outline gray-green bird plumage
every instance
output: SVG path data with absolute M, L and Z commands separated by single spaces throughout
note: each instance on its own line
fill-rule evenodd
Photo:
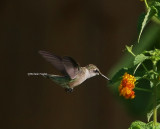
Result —
M 39 53 L 59 71 L 62 73 L 62 77 L 61 75 L 54 75 L 50 74 L 44 75 L 43 76 L 52 80 L 53 81 L 57 84 L 61 86 L 66 89 L 67 92 L 72 92 L 74 87 L 78 86 L 79 85 L 85 81 L 85 80 L 97 75 L 100 75 L 104 77 L 108 80 L 110 80 L 105 76 L 103 75 L 95 65 L 91 64 L 88 65 L 84 67 L 80 67 L 78 63 L 72 58 L 67 56 L 61 57 L 58 56 L 45 51 L 39 51 Z

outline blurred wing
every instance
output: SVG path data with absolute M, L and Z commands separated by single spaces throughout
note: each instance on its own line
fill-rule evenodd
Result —
M 64 66 L 67 73 L 70 77 L 72 79 L 74 79 L 78 73 L 79 71 L 79 66 L 76 61 L 72 58 L 67 56 L 66 56 L 62 58 L 62 61 Z
M 45 51 L 39 51 L 39 54 L 43 55 L 41 56 L 43 57 L 49 62 L 59 71 L 63 74 L 66 75 L 68 75 L 63 64 L 62 59 L 62 58 L 58 56 Z

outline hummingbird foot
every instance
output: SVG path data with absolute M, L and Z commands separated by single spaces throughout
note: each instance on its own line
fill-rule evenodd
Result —
M 64 90 L 68 93 L 69 93 L 73 92 L 73 88 L 67 88 Z

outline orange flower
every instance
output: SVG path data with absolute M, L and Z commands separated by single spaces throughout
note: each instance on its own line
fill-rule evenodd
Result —
M 131 98 L 130 99 L 136 98 L 135 97 L 135 92 L 133 90 L 135 87 L 135 81 L 136 81 L 135 77 L 127 73 L 126 72 L 123 76 L 123 78 L 119 87 L 120 96 L 123 96 L 127 99 Z

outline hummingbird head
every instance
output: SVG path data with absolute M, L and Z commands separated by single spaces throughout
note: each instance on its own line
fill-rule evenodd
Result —
M 89 66 L 88 64 L 86 68 L 88 69 L 90 76 L 91 77 L 98 75 L 100 75 L 108 80 L 111 80 L 108 78 L 100 72 L 101 71 L 97 68 L 98 67 L 92 64 L 89 64 Z
M 89 66 L 88 64 L 86 68 L 88 69 L 90 76 L 91 77 L 95 76 L 100 74 L 100 72 L 98 68 L 94 65 L 93 64 L 89 64 Z

